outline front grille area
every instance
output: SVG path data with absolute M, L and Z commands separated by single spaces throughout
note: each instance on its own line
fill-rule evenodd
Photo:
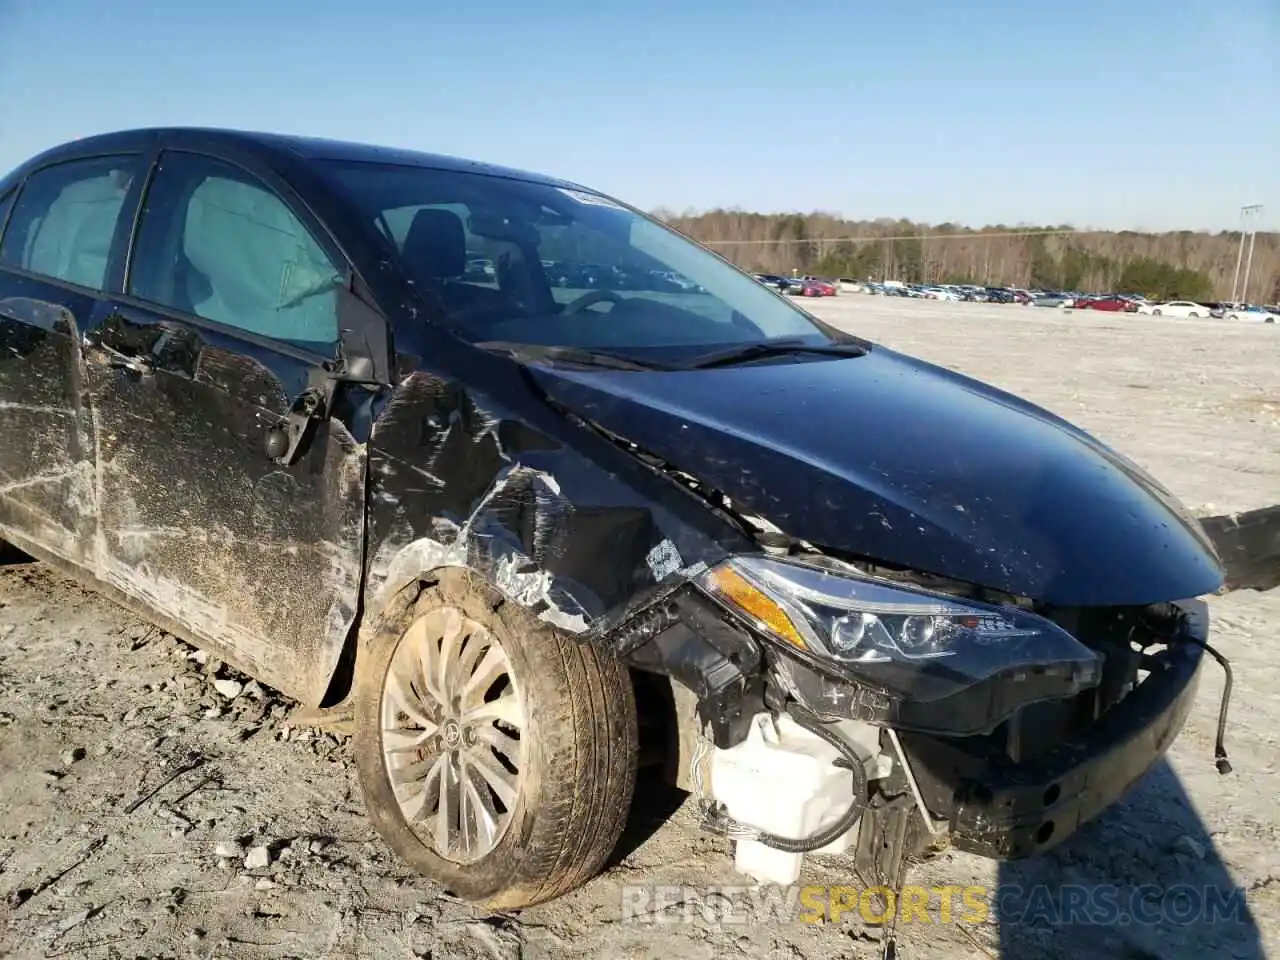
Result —
M 1054 746 L 1091 728 L 1152 673 L 1163 669 L 1163 654 L 1170 639 L 1178 633 L 1180 612 L 1166 603 L 1143 607 L 1065 608 L 1038 611 L 1105 657 L 1100 685 L 1067 700 L 1028 705 L 994 731 L 988 748 L 1015 763 L 1033 759 Z
M 1208 625 L 1202 603 L 1104 609 L 1038 610 L 1105 657 L 1100 685 L 1073 697 L 1025 706 L 985 736 L 950 737 L 903 731 L 900 736 L 925 802 L 936 815 L 969 817 L 974 846 L 1008 856 L 995 823 L 1030 825 L 1015 847 L 1038 850 L 1044 841 L 1036 834 L 1046 810 L 1066 802 L 1072 810 L 1052 813 L 1052 820 L 1092 815 L 1114 796 L 1118 796 L 1153 763 L 1180 729 L 1195 688 L 1194 682 Z

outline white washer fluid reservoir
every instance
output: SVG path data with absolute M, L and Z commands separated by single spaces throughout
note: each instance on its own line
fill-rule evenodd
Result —
M 853 798 L 854 774 L 847 768 L 834 765 L 841 755 L 832 745 L 805 729 L 789 716 L 760 713 L 753 719 L 747 739 L 730 749 L 714 749 L 708 767 L 708 793 L 725 807 L 729 817 L 745 825 L 789 839 L 802 839 L 830 826 L 846 812 Z M 735 868 L 758 882 L 788 885 L 798 881 L 804 854 L 780 851 L 755 840 L 736 840 Z M 863 761 L 868 781 L 887 775 L 892 762 L 879 753 L 879 728 L 848 719 L 830 726 L 847 740 Z M 841 837 L 813 853 L 844 853 L 857 838 L 857 823 Z

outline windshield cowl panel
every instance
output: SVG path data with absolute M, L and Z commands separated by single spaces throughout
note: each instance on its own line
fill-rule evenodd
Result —
M 781 338 L 818 346 L 834 341 L 830 329 L 737 268 L 652 218 L 596 193 L 554 185 L 472 172 L 364 162 L 321 161 L 322 169 L 359 213 L 383 235 L 391 256 L 444 325 L 471 342 L 496 342 L 599 351 L 673 367 L 690 358 Z

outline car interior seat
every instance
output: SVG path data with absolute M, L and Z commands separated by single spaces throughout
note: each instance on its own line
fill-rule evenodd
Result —
M 403 242 L 401 254 L 409 273 L 426 296 L 436 299 L 447 320 L 457 322 L 474 331 L 477 326 L 496 321 L 510 315 L 513 305 L 503 291 L 467 282 L 463 278 L 467 262 L 466 235 L 461 218 L 451 210 L 424 208 L 415 214 Z

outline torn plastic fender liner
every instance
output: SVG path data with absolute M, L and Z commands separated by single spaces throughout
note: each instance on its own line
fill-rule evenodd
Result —
M 410 521 L 411 511 L 430 498 L 389 495 L 385 486 L 377 506 L 388 528 L 371 560 L 369 582 L 375 610 L 416 577 L 442 566 L 464 566 L 480 572 L 504 594 L 547 621 L 575 633 L 605 634 L 627 609 L 674 575 L 687 576 L 679 549 L 658 526 L 650 510 L 634 505 L 578 507 L 551 473 L 522 463 L 506 465 L 461 523 L 446 513 Z M 429 522 L 432 535 L 412 536 Z
M 569 512 L 553 479 L 523 466 L 513 466 L 502 472 L 462 524 L 456 526 L 448 540 L 423 535 L 399 544 L 394 538 L 383 541 L 370 566 L 370 583 L 377 586 L 377 608 L 384 606 L 388 599 L 418 577 L 441 567 L 458 566 L 479 571 L 508 598 L 537 613 L 541 618 L 573 633 L 586 631 L 589 611 L 576 599 L 572 585 L 567 585 L 542 566 L 540 541 Z M 452 522 L 437 517 L 438 532 L 446 533 Z M 527 535 L 521 535 L 526 507 L 531 512 Z
M 549 408 L 534 394 L 497 400 L 425 371 L 415 371 L 403 379 L 375 421 L 370 446 L 369 540 L 365 608 L 374 612 L 413 579 L 443 565 L 467 566 L 491 581 L 503 593 L 558 626 L 600 643 L 619 622 L 704 564 L 720 562 L 728 552 L 716 536 L 721 523 L 692 501 L 667 504 L 669 486 L 632 458 Z M 501 391 L 519 393 L 520 377 L 503 379 Z
M 610 635 L 616 652 L 630 667 L 669 676 L 697 695 L 699 719 L 717 747 L 728 748 L 745 739 L 751 718 L 763 709 L 762 650 L 754 638 L 726 620 L 720 610 L 687 582 L 637 615 Z

